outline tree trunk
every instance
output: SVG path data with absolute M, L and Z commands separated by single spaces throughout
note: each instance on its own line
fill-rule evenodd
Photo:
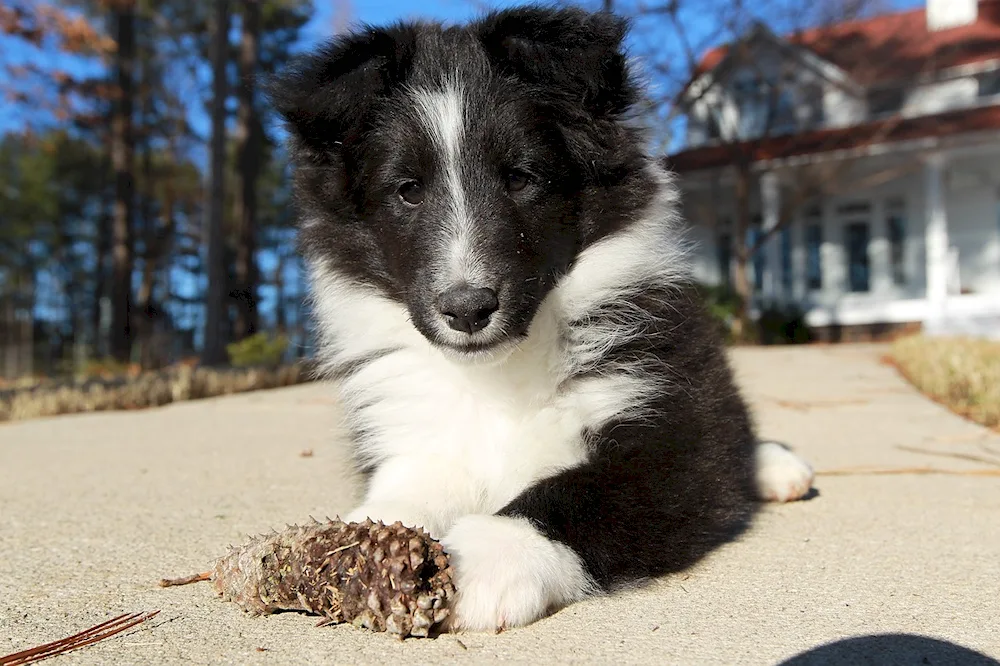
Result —
M 90 356 L 98 358 L 108 355 L 107 342 L 102 330 L 102 299 L 108 296 L 110 292 L 108 274 L 108 258 L 110 254 L 112 219 L 115 197 L 113 185 L 109 177 L 112 173 L 110 155 L 106 152 L 101 158 L 102 182 L 99 214 L 97 218 L 96 235 L 94 242 L 95 260 L 94 279 L 89 326 L 92 334 Z M 110 111 L 106 118 L 109 128 L 113 115 Z M 110 134 L 105 138 L 110 143 Z
M 224 292 L 227 282 L 224 247 L 223 220 L 225 197 L 225 164 L 226 120 L 228 35 L 230 20 L 228 0 L 216 0 L 215 32 L 212 45 L 213 79 L 211 158 L 211 183 L 209 197 L 207 232 L 207 275 L 206 312 L 202 363 L 206 365 L 223 364 L 226 358 L 225 341 L 222 325 L 224 318 Z
M 11 379 L 16 378 L 17 348 L 18 332 L 14 304 L 14 297 L 12 293 L 0 293 L 0 351 L 3 355 L 0 365 L 0 377 Z
M 286 257 L 284 253 L 279 253 L 274 274 L 274 285 L 276 293 L 276 307 L 275 311 L 276 321 L 276 327 L 279 334 L 285 334 L 287 330 L 287 309 L 288 305 L 285 284 L 284 274 L 286 266 Z
M 116 191 L 112 224 L 112 263 L 110 352 L 117 361 L 128 362 L 131 350 L 129 315 L 131 280 L 133 267 L 132 232 L 134 213 L 134 142 L 132 122 L 134 86 L 135 46 L 135 17 L 134 0 L 120 0 L 115 6 L 115 15 L 117 46 L 116 60 L 117 80 L 117 93 L 113 112 L 111 149 Z
M 22 315 L 19 320 L 18 326 L 20 330 L 17 335 L 18 339 L 17 368 L 15 376 L 31 376 L 34 372 L 35 332 L 35 307 L 38 302 L 38 287 L 36 283 L 36 273 L 33 267 L 19 275 L 16 281 L 18 298 L 15 304 L 15 319 L 17 319 L 17 301 L 21 304 Z
M 234 327 L 234 339 L 240 339 L 254 333 L 258 326 L 257 301 L 256 297 L 258 277 L 255 255 L 257 243 L 256 206 L 256 183 L 259 171 L 260 155 L 260 123 L 256 110 L 254 80 L 257 67 L 260 14 L 259 0 L 243 0 L 242 30 L 239 60 L 238 114 L 236 129 L 236 154 L 238 168 L 234 201 L 234 221 L 238 229 L 235 265 L 235 282 L 233 292 L 237 314 Z
M 747 269 L 749 261 L 749 242 L 748 235 L 751 217 L 750 206 L 750 196 L 751 176 L 749 163 L 742 160 L 736 164 L 735 200 L 736 208 L 736 226 L 733 241 L 735 252 L 735 274 L 733 278 L 733 286 L 737 296 L 736 317 L 733 326 L 733 338 L 738 341 L 744 341 L 752 328 L 749 313 L 751 294 L 750 284 L 747 275 Z
M 139 344 L 138 362 L 143 369 L 151 367 L 152 337 L 154 323 L 152 319 L 151 302 L 155 279 L 156 233 L 156 222 L 154 218 L 153 205 L 155 196 L 154 187 L 154 173 L 152 161 L 152 131 L 150 120 L 153 111 L 151 89 L 153 82 L 149 70 L 149 61 L 143 64 L 141 99 L 142 103 L 140 116 L 142 126 L 140 148 L 142 167 L 142 185 L 138 207 L 143 240 L 142 272 L 135 301 L 136 307 L 132 317 L 132 323 L 134 332 L 133 340 Z

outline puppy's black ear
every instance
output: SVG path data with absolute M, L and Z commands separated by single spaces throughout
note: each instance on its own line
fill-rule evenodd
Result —
M 499 11 L 488 16 L 479 23 L 479 37 L 490 58 L 501 71 L 583 104 L 587 110 L 598 117 L 622 113 L 634 103 L 637 91 L 629 76 L 626 57 L 622 51 L 622 42 L 628 30 L 627 21 L 607 13 L 590 13 L 576 8 L 556 9 L 526 7 Z
M 279 114 L 284 118 L 293 134 L 314 150 L 332 150 L 351 141 L 359 135 L 374 104 L 404 81 L 411 67 L 416 48 L 416 34 L 413 28 L 398 26 L 385 29 L 372 28 L 333 40 L 310 54 L 302 57 L 268 83 L 265 90 Z

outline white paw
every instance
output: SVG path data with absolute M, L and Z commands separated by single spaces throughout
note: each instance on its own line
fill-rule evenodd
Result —
M 814 477 L 813 469 L 806 461 L 784 446 L 776 442 L 765 441 L 758 444 L 756 466 L 756 482 L 760 498 L 767 501 L 786 502 L 801 499 L 810 491 Z
M 445 551 L 450 554 L 455 571 L 457 596 L 450 628 L 454 630 L 494 631 L 528 624 L 563 606 L 581 599 L 596 589 L 578 556 L 564 544 L 550 540 L 535 529 L 526 519 L 471 514 L 458 520 L 442 541 Z

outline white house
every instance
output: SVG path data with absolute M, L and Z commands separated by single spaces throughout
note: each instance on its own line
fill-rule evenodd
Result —
M 739 217 L 734 192 L 740 160 L 752 175 L 750 235 L 778 227 L 747 267 L 756 305 L 798 306 L 821 338 L 871 337 L 902 326 L 937 333 L 966 332 L 1000 337 L 1000 0 L 927 0 L 927 8 L 834 25 L 781 37 L 758 25 L 738 43 L 708 52 L 688 92 L 686 148 L 666 159 L 669 167 L 679 173 L 696 249 L 697 278 L 715 286 L 732 280 L 733 239 Z

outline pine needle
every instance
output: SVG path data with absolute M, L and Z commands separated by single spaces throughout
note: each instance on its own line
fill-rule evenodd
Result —
M 44 659 L 66 653 L 111 637 L 154 617 L 161 611 L 157 610 L 152 612 L 140 612 L 121 615 L 89 628 L 81 632 L 65 638 L 15 653 L 0 657 L 0 666 L 19 666 L 40 661 Z

